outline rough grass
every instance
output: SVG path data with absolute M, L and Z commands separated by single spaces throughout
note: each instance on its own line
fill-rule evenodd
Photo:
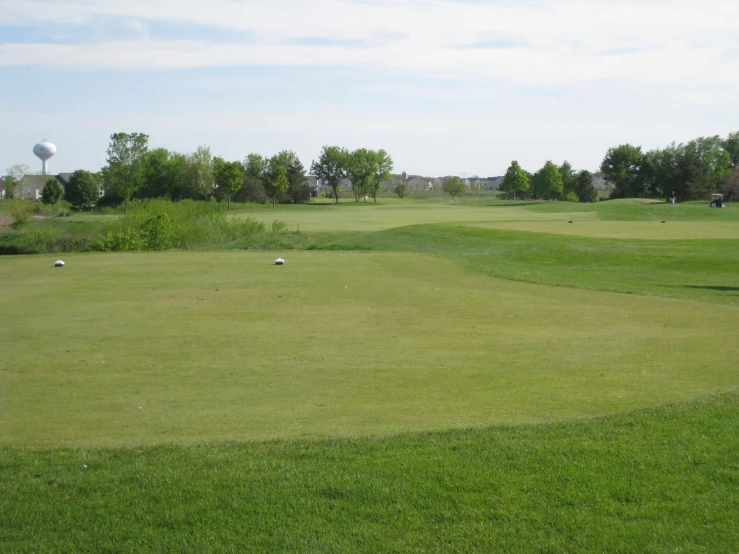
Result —
M 739 397 L 727 395 L 701 401 L 583 422 L 403 435 L 378 439 L 204 444 L 190 447 L 156 446 L 138 449 L 69 449 L 33 450 L 0 448 L 0 542 L 3 552 L 469 552 L 615 552 L 734 552 L 739 542 L 739 462 Z

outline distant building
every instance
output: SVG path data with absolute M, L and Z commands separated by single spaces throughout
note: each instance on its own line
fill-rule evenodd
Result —
M 72 173 L 61 173 L 55 176 L 49 175 L 26 175 L 20 184 L 15 186 L 13 197 L 18 199 L 22 198 L 25 199 L 38 200 L 41 198 L 43 189 L 46 183 L 50 179 L 55 179 L 61 184 L 64 189 L 68 183 Z M 0 199 L 8 198 L 7 191 L 7 186 L 4 180 L 0 179 Z
M 608 191 L 612 189 L 612 185 L 601 176 L 593 176 L 592 183 L 595 188 L 600 191 Z

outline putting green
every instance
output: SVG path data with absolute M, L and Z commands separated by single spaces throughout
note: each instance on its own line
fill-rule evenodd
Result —
M 559 213 L 534 212 L 524 207 L 502 205 L 486 206 L 467 206 L 460 202 L 454 203 L 402 203 L 396 202 L 386 204 L 333 205 L 325 204 L 305 206 L 300 209 L 261 210 L 236 213 L 233 217 L 253 217 L 269 225 L 276 220 L 281 220 L 287 223 L 290 230 L 295 230 L 298 224 L 302 232 L 343 231 L 375 231 L 410 225 L 435 223 L 472 222 L 530 221 L 566 220 L 574 216 L 581 220 L 597 219 L 597 212 Z
M 0 319 L 6 340 L 0 355 L 0 444 L 23 446 L 71 445 L 84 446 L 377 434 L 419 430 L 550 421 L 608 413 L 735 389 L 739 381 L 735 332 L 739 319 L 738 308 L 695 302 L 572 290 L 491 279 L 443 259 L 416 255 L 309 252 L 289 253 L 284 267 L 271 265 L 277 254 L 263 253 L 165 253 L 67 255 L 64 269 L 51 268 L 52 256 L 5 258 L 0 266 Z
M 592 221 L 589 212 L 584 219 L 578 215 L 572 215 L 572 224 L 564 217 L 557 221 L 495 222 L 473 223 L 477 227 L 531 232 L 606 238 L 657 240 L 723 239 L 739 239 L 739 222 L 673 221 L 616 221 Z

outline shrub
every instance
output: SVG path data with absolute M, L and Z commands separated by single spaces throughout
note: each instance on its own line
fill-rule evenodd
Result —
M 285 221 L 281 220 L 274 220 L 272 224 L 272 232 L 275 233 L 284 232 L 287 228 L 287 224 Z
M 169 216 L 165 213 L 160 213 L 142 220 L 140 224 L 140 233 L 145 246 L 144 249 L 154 251 L 165 250 L 173 247 L 175 238 L 175 234 L 173 226 Z

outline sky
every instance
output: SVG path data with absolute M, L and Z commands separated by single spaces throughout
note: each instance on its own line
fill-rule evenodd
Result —
M 150 135 L 150 146 L 187 153 L 204 144 L 224 159 L 241 160 L 250 152 L 268 155 L 290 148 L 308 168 L 324 144 L 388 150 L 398 172 L 426 175 L 501 175 L 514 158 L 532 173 L 549 160 L 559 164 L 566 159 L 577 169 L 597 170 L 608 147 L 630 142 L 649 150 L 698 137 L 739 131 L 739 4 L 734 0 L 310 0 L 0 0 L 0 173 L 18 162 L 40 171 L 31 147 L 43 138 L 57 144 L 58 154 L 48 163 L 51 173 L 103 167 L 110 135 L 116 132 L 142 132 Z

